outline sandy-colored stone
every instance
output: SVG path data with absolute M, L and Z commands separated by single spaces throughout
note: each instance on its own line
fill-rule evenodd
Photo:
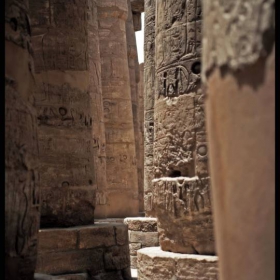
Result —
M 131 255 L 130 258 L 130 267 L 135 269 L 136 267 L 137 269 L 137 256 L 135 256 Z
M 104 271 L 103 249 L 88 249 L 86 250 L 80 250 L 61 252 L 55 252 L 43 254 L 39 253 L 38 258 L 36 270 L 38 273 L 55 274 L 61 274 L 80 273 L 86 271 L 91 271 L 96 274 Z
M 154 130 L 154 109 L 155 87 L 155 0 L 144 0 L 145 10 L 145 18 L 144 41 L 144 62 L 145 60 L 144 69 L 144 159 L 144 207 L 146 215 L 150 217 L 154 215 L 152 212 L 151 202 L 150 198 L 151 196 L 153 173 L 153 152 Z
M 126 33 L 126 21 L 128 13 L 127 0 L 120 0 L 116 1 L 106 0 L 98 0 L 98 11 L 99 37 L 101 64 L 101 73 L 104 115 L 106 142 L 106 166 L 107 188 L 106 194 L 107 202 L 107 217 L 125 217 L 129 215 L 137 216 L 139 211 L 136 151 L 133 122 L 132 102 L 131 97 L 129 68 L 128 63 Z
M 139 211 L 143 211 L 143 190 L 139 188 L 143 185 L 143 180 L 142 171 L 143 173 L 142 165 L 140 160 L 143 158 L 140 154 L 143 154 L 144 152 L 140 150 L 140 142 L 143 135 L 141 135 L 139 117 L 139 105 L 138 88 L 137 84 L 139 81 L 139 65 L 137 53 L 136 36 L 135 37 L 134 27 L 133 16 L 131 8 L 130 0 L 127 0 L 128 8 L 128 17 L 126 23 L 126 30 L 127 52 L 129 69 L 130 85 L 132 108 L 133 117 L 134 133 L 136 153 L 137 170 L 138 188 Z
M 37 1 L 31 0 L 30 6 L 32 25 L 32 44 L 34 49 L 35 75 L 38 90 L 35 97 L 37 111 L 39 144 L 41 199 L 42 203 L 41 212 L 41 226 L 46 227 L 86 225 L 93 224 L 96 199 L 96 172 L 94 166 L 95 157 L 94 149 L 95 145 L 93 123 L 100 122 L 95 112 L 96 97 L 94 81 L 97 76 L 98 71 L 91 71 L 94 69 L 91 58 L 98 55 L 98 49 L 90 47 L 93 31 L 92 26 L 96 25 L 96 2 L 92 1 L 89 7 L 86 0 L 81 0 L 73 2 L 65 1 Z
M 113 226 L 108 224 L 109 225 L 96 225 L 79 229 L 79 249 L 85 249 L 99 247 L 106 247 L 116 245 L 115 238 L 115 232 Z
M 203 69 L 207 84 L 206 114 L 210 153 L 210 168 L 212 184 L 215 231 L 217 243 L 217 251 L 220 261 L 220 280 L 231 280 L 235 279 L 248 280 L 275 279 L 275 139 L 275 56 L 274 1 L 263 1 L 245 0 L 243 1 L 219 1 L 219 8 L 212 6 L 218 1 L 204 1 L 203 13 L 206 20 L 204 24 L 204 41 L 208 42 L 203 59 Z M 220 32 L 208 27 L 215 18 Z
M 130 266 L 129 251 L 128 245 L 126 246 L 114 246 L 106 249 L 104 256 L 104 261 L 106 271 L 107 270 L 119 270 L 124 269 Z
M 185 254 L 181 254 L 169 252 L 162 251 L 159 247 L 152 247 L 139 250 L 137 254 L 138 262 L 138 280 L 163 280 L 161 279 L 171 280 L 177 279 L 184 280 L 218 280 L 218 265 L 217 267 L 218 258 L 215 256 L 195 255 Z
M 196 254 L 215 254 L 213 227 L 210 193 L 210 185 L 208 169 L 208 153 L 204 109 L 204 96 L 201 86 L 200 62 L 202 41 L 201 34 L 202 12 L 200 0 L 188 1 L 184 6 L 181 1 L 158 1 L 156 3 L 157 18 L 156 16 L 155 63 L 154 117 L 154 123 L 152 168 L 153 176 L 152 185 L 145 195 L 148 208 L 158 219 L 158 225 L 160 245 L 163 250 L 181 253 Z
M 88 280 L 90 279 L 88 274 L 86 273 L 82 273 L 78 274 L 67 274 L 55 276 L 54 275 L 52 279 L 59 280 Z
M 38 159 L 39 153 L 38 149 L 37 122 L 34 100 L 35 92 L 34 68 L 32 52 L 30 22 L 29 18 L 30 12 L 27 0 L 7 0 L 5 3 L 5 279 L 25 280 L 32 279 L 35 270 L 37 249 L 37 239 L 39 226 L 40 212 L 40 195 L 39 188 Z
M 157 232 L 157 219 L 155 218 L 151 218 L 137 217 L 135 218 L 126 218 L 124 219 L 124 223 L 128 225 L 128 229 L 132 231 L 136 231 L 151 232 Z
M 128 227 L 126 225 L 122 224 L 118 225 L 114 225 L 115 232 L 116 244 L 121 246 L 127 244 L 128 244 Z
M 131 243 L 129 244 L 130 256 L 136 256 L 137 254 L 137 250 L 141 249 L 141 243 Z
M 59 251 L 65 251 L 69 250 L 74 249 L 76 248 L 77 244 L 78 231 L 69 229 L 41 229 L 40 231 L 39 229 L 39 234 L 38 251 L 41 253 Z
M 134 231 L 130 231 L 129 229 L 129 242 L 132 243 L 141 243 L 142 247 L 146 247 L 157 246 L 158 244 L 158 232 L 148 232 Z

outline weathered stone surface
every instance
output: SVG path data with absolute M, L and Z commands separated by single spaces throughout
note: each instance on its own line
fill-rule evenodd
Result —
M 139 215 L 140 217 L 142 212 L 144 215 L 142 216 L 145 216 L 144 210 L 144 62 L 139 65 L 138 71 L 138 75 L 136 75 L 136 79 L 138 82 L 137 88 L 138 92 L 138 109 L 139 131 L 139 149 L 140 151 L 138 161 L 138 178 L 139 186 L 138 184 L 139 196 Z
M 137 256 L 135 256 L 131 255 L 130 258 L 130 267 L 135 269 L 136 267 L 137 269 Z
M 128 229 L 132 231 L 136 231 L 151 232 L 157 232 L 157 219 L 155 218 L 146 218 L 138 217 L 136 218 L 126 218 L 124 219 L 124 223 L 128 225 Z
M 94 225 L 96 226 L 85 227 L 80 229 L 79 232 L 79 249 L 85 249 L 99 247 L 106 247 L 116 245 L 115 240 L 115 234 L 114 227 L 111 225 Z
M 51 280 L 55 279 L 53 276 L 45 274 L 35 273 L 34 276 L 34 280 Z
M 139 211 L 143 211 L 143 196 L 141 186 L 143 186 L 143 180 L 142 173 L 143 171 L 141 161 L 140 163 L 142 151 L 140 149 L 140 142 L 143 135 L 141 135 L 139 117 L 139 106 L 138 89 L 137 84 L 139 81 L 139 64 L 138 60 L 137 51 L 136 39 L 133 24 L 134 26 L 133 20 L 133 16 L 131 8 L 130 0 L 127 0 L 128 8 L 128 17 L 126 23 L 126 31 L 127 51 L 129 70 L 130 83 L 130 87 L 132 107 L 133 118 L 134 132 L 135 143 L 136 153 L 137 173 L 138 183 L 138 194 L 139 206 Z M 141 204 L 141 210 L 140 208 Z
M 205 18 L 203 26 L 204 34 L 203 40 L 207 43 L 203 60 L 203 69 L 207 84 L 206 91 L 207 95 L 206 104 L 207 128 L 209 136 L 210 162 L 212 185 L 215 228 L 217 247 L 220 263 L 220 280 L 231 280 L 235 279 L 248 280 L 275 279 L 275 163 L 275 56 L 274 1 L 247 1 L 219 1 L 219 7 L 215 1 L 204 1 L 203 13 Z M 215 17 L 220 33 L 209 26 Z
M 36 270 L 37 272 L 49 274 L 65 274 L 78 273 L 86 271 L 90 271 L 96 274 L 100 273 L 104 271 L 103 249 L 89 249 L 85 250 L 79 250 L 63 252 L 54 252 L 43 254 L 39 253 L 38 258 Z
M 129 250 L 128 246 L 112 246 L 114 247 L 107 248 L 105 253 L 104 255 L 105 269 L 110 270 L 119 270 L 124 269 L 130 266 L 129 251 Z
M 125 270 L 121 270 L 123 271 L 113 272 L 109 272 L 100 274 L 96 276 L 91 276 L 91 279 L 96 280 L 131 280 L 130 273 L 129 276 Z
M 153 195 L 153 205 L 158 217 L 158 226 L 160 245 L 163 250 L 181 253 L 210 255 L 215 253 L 215 249 L 210 194 L 208 178 L 201 178 L 195 177 L 191 178 L 187 177 L 180 177 L 178 178 L 163 178 L 154 180 Z
M 35 77 L 38 87 L 36 98 L 37 115 L 39 127 L 38 131 L 39 139 L 40 173 L 41 195 L 42 204 L 41 211 L 41 223 L 42 227 L 59 226 L 71 226 L 93 224 L 96 198 L 96 182 L 94 164 L 95 159 L 94 152 L 93 122 L 101 122 L 93 115 L 96 99 L 95 87 L 97 83 L 92 81 L 96 78 L 98 71 L 92 71 L 93 67 L 91 58 L 98 55 L 97 49 L 90 46 L 94 31 L 90 28 L 96 24 L 96 4 L 93 0 L 89 6 L 86 0 L 80 0 L 75 2 L 63 1 L 37 1 L 31 0 L 30 5 L 31 16 L 33 28 L 32 40 L 36 73 Z
M 88 274 L 86 273 L 82 273 L 78 274 L 67 274 L 55 276 L 54 275 L 52 279 L 59 280 L 88 280 L 90 279 Z
M 40 230 L 39 235 L 39 244 L 38 259 L 36 273 L 43 273 L 60 276 L 62 279 L 75 279 L 81 275 L 73 275 L 83 273 L 87 271 L 89 275 L 89 279 L 96 279 L 92 276 L 104 275 L 108 272 L 116 275 L 120 275 L 125 279 L 129 279 L 126 270 L 130 267 L 129 258 L 128 234 L 127 225 L 123 224 L 111 223 L 109 224 L 102 223 L 91 226 L 83 226 L 60 229 L 48 229 Z M 67 278 L 63 278 L 68 273 Z
M 39 229 L 39 234 L 38 251 L 41 253 L 59 251 L 65 251 L 69 250 L 74 249 L 76 248 L 77 242 L 78 231 L 74 231 L 71 229 L 41 229 L 40 231 Z
M 145 155 L 144 164 L 144 207 L 146 215 L 150 217 L 154 215 L 152 211 L 150 198 L 151 196 L 153 173 L 153 152 L 154 130 L 154 107 L 155 85 L 155 0 L 144 0 L 145 8 L 145 18 L 144 41 L 144 62 L 145 60 L 144 69 L 144 129 L 144 151 Z
M 132 256 L 136 256 L 137 254 L 137 250 L 141 249 L 141 243 L 130 243 L 129 245 L 130 255 Z
M 38 172 L 38 145 L 36 111 L 34 101 L 35 90 L 34 75 L 34 69 L 30 39 L 31 34 L 29 16 L 29 10 L 28 1 L 20 0 L 7 0 L 5 3 L 5 279 L 25 280 L 32 279 L 36 267 L 37 238 L 39 225 L 40 211 L 39 179 Z
M 196 280 L 218 280 L 218 269 L 217 264 L 218 258 L 214 256 L 188 255 L 162 251 L 159 247 L 152 247 L 150 248 L 146 248 L 139 250 L 137 255 L 138 259 L 138 280 L 158 280 L 167 279 Z
M 200 67 L 201 47 L 201 26 L 202 20 L 200 0 L 192 1 L 156 1 L 156 9 L 157 13 L 155 49 L 156 57 L 155 61 L 156 65 L 155 75 L 154 100 L 149 103 L 154 102 L 154 119 L 153 146 L 146 150 L 146 156 L 154 154 L 150 161 L 154 179 L 152 187 L 148 188 L 145 197 L 147 207 L 158 219 L 158 225 L 160 245 L 163 250 L 180 253 L 197 254 L 215 254 L 209 178 L 208 169 L 208 157 L 204 108 L 204 95 L 201 89 Z
M 134 12 L 140 12 L 138 13 L 144 12 L 144 0 L 130 0 L 133 13 Z
M 126 225 L 120 224 L 122 225 L 114 225 L 115 232 L 116 244 L 121 246 L 127 244 L 128 244 L 128 227 Z
M 141 243 L 142 247 L 148 247 L 157 246 L 158 244 L 158 232 L 149 232 L 131 231 L 129 229 L 129 242 L 132 243 Z
M 141 30 L 142 28 L 142 26 L 141 13 L 137 13 L 133 12 L 133 21 L 134 31 L 136 32 Z
M 106 161 L 107 193 L 107 217 L 125 217 L 129 215 L 137 216 L 139 211 L 138 200 L 138 188 L 137 169 L 136 152 L 134 132 L 131 93 L 127 51 L 126 32 L 126 22 L 128 11 L 127 0 L 120 0 L 116 1 L 106 0 L 98 0 L 98 7 L 99 39 L 100 46 L 101 66 L 101 73 L 103 100 L 106 142 Z
M 255 63 L 262 57 L 267 55 L 270 51 L 269 41 L 274 41 L 274 36 L 275 14 L 274 10 L 275 0 L 270 0 L 242 1 L 243 0 L 233 1 L 228 0 L 226 1 L 217 0 L 209 2 L 205 0 L 203 9 L 206 16 L 205 26 L 213 26 L 216 28 L 208 28 L 204 30 L 203 55 L 203 66 L 205 74 L 210 71 L 216 66 L 220 67 L 225 66 L 235 70 L 240 69 L 244 66 Z

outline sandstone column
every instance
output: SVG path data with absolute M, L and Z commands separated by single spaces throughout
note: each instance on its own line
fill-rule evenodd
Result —
M 89 43 L 88 47 L 89 69 L 89 90 L 93 98 L 93 104 L 92 111 L 94 120 L 93 123 L 93 143 L 94 147 L 93 151 L 94 159 L 94 168 L 96 179 L 97 188 L 96 197 L 96 201 L 95 218 L 106 218 L 107 214 L 106 209 L 107 205 L 106 192 L 107 183 L 106 172 L 106 151 L 105 128 L 104 122 L 103 101 L 102 93 L 101 74 L 101 62 L 100 57 L 97 12 L 97 0 L 92 0 L 88 2 L 89 8 L 88 35 Z
M 203 254 L 207 255 L 215 253 L 208 171 L 207 166 L 208 155 L 207 150 L 205 121 L 204 114 L 204 96 L 201 89 L 200 74 L 201 40 L 201 0 L 179 1 L 158 1 L 156 3 L 156 75 L 154 113 L 155 130 L 154 135 L 154 177 L 152 191 L 153 195 L 152 206 L 158 219 L 159 237 L 162 250 L 190 254 Z
M 140 154 L 141 153 L 140 146 L 141 137 L 140 132 L 140 124 L 138 115 L 139 115 L 138 91 L 139 73 L 139 65 L 137 53 L 136 37 L 135 36 L 133 20 L 130 0 L 127 0 L 128 10 L 128 17 L 126 23 L 126 31 L 127 43 L 128 59 L 130 82 L 131 95 L 132 105 L 133 121 L 134 127 L 134 133 L 136 150 L 137 168 L 138 185 L 139 201 L 139 207 L 142 206 L 141 212 L 143 210 L 143 193 L 142 188 L 143 184 L 142 180 Z
M 107 212 L 108 217 L 116 217 L 137 216 L 139 211 L 136 153 L 135 141 L 133 125 L 132 100 L 131 101 L 130 79 L 128 65 L 126 30 L 126 22 L 128 11 L 127 0 L 114 1 L 110 0 L 98 0 L 98 7 L 99 37 L 100 43 L 101 65 L 102 81 L 103 101 L 105 121 L 106 147 L 106 153 L 107 159 L 106 163 L 107 171 L 107 197 L 108 201 Z
M 29 18 L 28 1 L 22 0 L 7 0 L 5 3 L 5 279 L 26 280 L 33 279 L 36 264 L 37 248 L 37 240 L 40 215 L 38 175 L 38 150 L 37 127 L 36 112 L 34 104 L 34 93 L 35 89 L 34 78 L 34 69 L 30 39 L 31 32 Z
M 96 187 L 93 150 L 95 137 L 93 127 L 94 122 L 100 123 L 100 119 L 95 119 L 97 114 L 94 110 L 97 95 L 93 92 L 96 86 L 93 81 L 93 76 L 98 75 L 98 71 L 93 73 L 93 61 L 89 62 L 94 55 L 92 52 L 97 51 L 90 46 L 94 41 L 94 19 L 94 8 L 95 2 L 89 2 L 85 0 L 71 1 L 62 0 L 56 1 L 39 1 L 31 0 L 30 6 L 34 30 L 32 38 L 34 45 L 36 80 L 39 88 L 36 98 L 36 103 L 39 126 L 39 140 L 41 195 L 42 202 L 41 225 L 43 227 L 87 225 L 94 223 L 94 218 Z
M 140 152 L 139 157 L 139 164 L 138 166 L 139 170 L 138 175 L 140 178 L 139 182 L 141 182 L 141 184 L 139 187 L 140 202 L 139 209 L 140 212 L 144 212 L 145 208 L 144 207 L 144 79 L 144 63 L 139 64 L 139 80 L 137 85 L 138 97 L 138 109 L 139 131 L 139 148 Z
M 144 207 L 146 216 L 153 216 L 151 205 L 152 182 L 153 176 L 153 151 L 154 129 L 154 99 L 155 91 L 154 93 L 155 73 L 155 0 L 145 0 L 144 4 L 145 12 L 144 46 L 144 114 Z
M 204 17 L 203 52 L 203 71 L 207 88 L 207 97 L 206 108 L 209 137 L 211 178 L 212 182 L 214 211 L 215 229 L 220 266 L 220 280 L 231 280 L 235 279 L 248 280 L 275 279 L 275 172 L 275 97 L 274 4 L 274 0 L 210 1 L 205 0 L 203 8 Z

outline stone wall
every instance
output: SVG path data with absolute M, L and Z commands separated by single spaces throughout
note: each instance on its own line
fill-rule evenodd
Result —
M 129 248 L 130 252 L 130 258 L 131 268 L 137 268 L 137 251 L 142 248 L 158 246 L 159 245 L 159 241 L 157 227 L 157 222 L 156 218 L 127 218 L 123 221 L 128 227 Z
M 130 265 L 128 241 L 128 235 L 127 226 L 123 224 L 98 224 L 93 226 L 73 227 L 65 229 L 41 229 L 39 232 L 38 258 L 36 272 L 58 277 L 58 279 L 68 279 L 82 273 L 87 274 L 89 279 L 100 280 L 104 279 L 125 280 L 131 279 L 130 272 Z

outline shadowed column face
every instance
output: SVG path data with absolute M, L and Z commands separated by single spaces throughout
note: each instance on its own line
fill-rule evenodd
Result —
M 137 216 L 139 211 L 136 152 L 133 121 L 132 104 L 127 49 L 126 25 L 127 13 L 128 13 L 127 0 L 115 1 L 106 0 L 98 1 L 98 18 L 100 47 L 102 80 L 103 100 L 104 118 L 105 122 L 107 167 L 107 196 L 108 202 L 107 213 L 108 217 L 116 217 Z
M 152 211 L 151 200 L 153 172 L 153 150 L 154 128 L 154 102 L 155 66 L 155 0 L 145 0 L 145 18 L 144 41 L 144 56 L 145 60 L 144 67 L 144 78 L 143 76 L 144 84 L 144 208 L 146 216 L 154 216 L 154 213 Z
M 37 246 L 37 238 L 39 226 L 40 214 L 38 163 L 38 146 L 36 113 L 34 105 L 34 69 L 30 39 L 31 32 L 29 18 L 28 1 L 18 0 L 7 0 L 5 3 L 5 279 L 25 280 L 33 279 L 36 264 Z
M 207 129 L 209 136 L 210 161 L 215 229 L 220 268 L 220 280 L 259 280 L 264 279 L 271 280 L 275 279 L 275 163 L 275 74 L 274 1 L 257 0 L 231 1 L 205 0 L 203 4 L 204 21 L 203 30 L 203 74 L 207 96 L 206 103 Z
M 142 208 L 140 212 L 143 210 L 143 193 L 142 188 L 143 184 L 141 160 L 141 156 L 142 150 L 140 150 L 140 146 L 141 138 L 140 127 L 139 116 L 139 100 L 138 95 L 139 95 L 137 86 L 139 81 L 139 65 L 137 53 L 136 36 L 135 37 L 133 18 L 131 7 L 130 0 L 127 0 L 128 10 L 128 17 L 126 23 L 127 52 L 128 57 L 128 61 L 130 81 L 130 85 L 132 106 L 133 119 L 134 131 L 135 143 L 137 163 L 138 190 L 139 196 L 139 207 Z
M 207 164 L 208 160 L 208 154 L 204 110 L 204 96 L 201 89 L 200 71 L 202 10 L 200 0 L 179 0 L 175 1 L 156 1 L 155 77 L 154 104 L 153 177 L 152 196 L 152 208 L 158 220 L 159 235 L 161 248 L 166 251 L 194 254 L 215 254 L 211 205 L 209 176 Z
M 71 1 L 62 0 L 56 1 L 35 1 L 30 1 L 33 32 L 32 41 L 34 47 L 35 75 L 38 91 L 35 97 L 38 120 L 41 196 L 42 201 L 41 216 L 41 226 L 44 227 L 85 225 L 94 223 L 94 217 L 96 190 L 96 183 L 93 152 L 93 123 L 99 121 L 94 118 L 93 108 L 94 98 L 90 84 L 93 77 L 89 72 L 92 68 L 89 62 L 90 49 L 89 45 L 90 27 L 97 18 L 93 16 L 95 2 L 89 2 L 85 0 Z

